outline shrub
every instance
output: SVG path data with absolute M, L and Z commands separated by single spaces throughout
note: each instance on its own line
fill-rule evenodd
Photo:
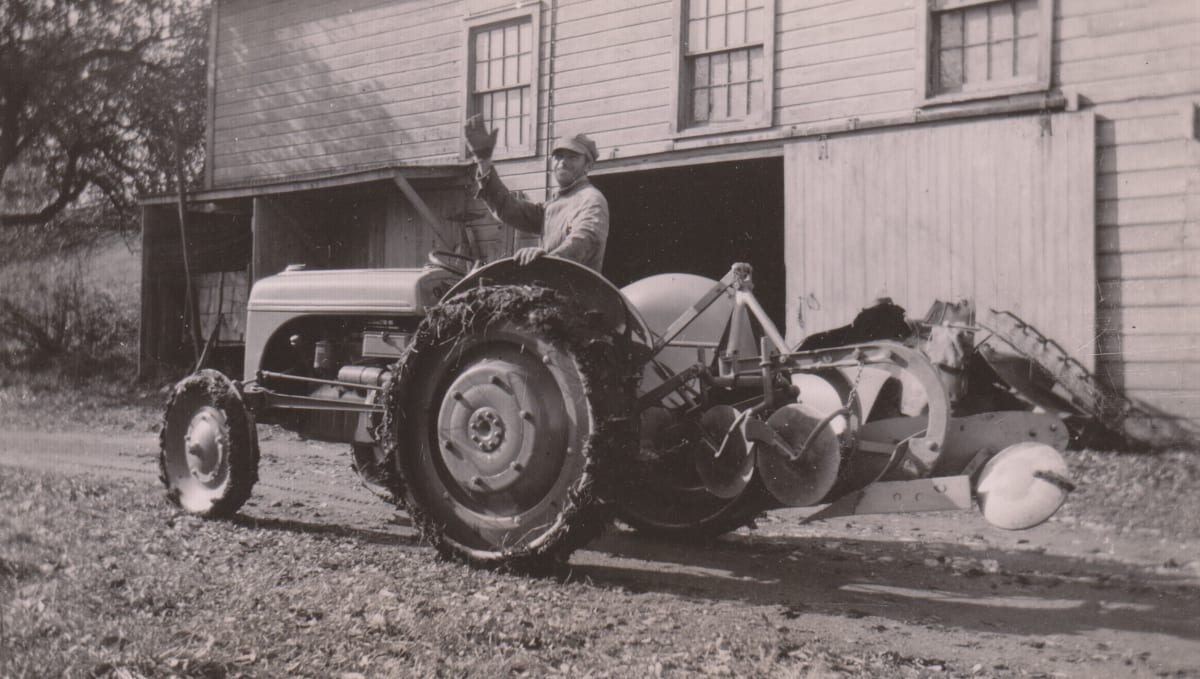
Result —
M 11 368 L 40 369 L 55 365 L 74 377 L 85 377 L 130 364 L 136 343 L 136 320 L 128 308 L 123 308 L 111 294 L 89 286 L 84 276 L 82 261 L 77 258 L 58 264 L 44 264 L 39 268 L 29 267 L 22 271 L 9 271 L 0 285 L 0 364 Z

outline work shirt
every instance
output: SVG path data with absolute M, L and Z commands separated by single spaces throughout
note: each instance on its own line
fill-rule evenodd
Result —
M 599 272 L 602 266 L 609 227 L 609 209 L 605 197 L 584 177 L 555 193 L 551 200 L 544 204 L 529 201 L 508 190 L 493 169 L 485 175 L 476 177 L 479 183 L 478 195 L 497 219 L 514 228 L 541 236 L 541 246 L 550 255 L 572 260 Z

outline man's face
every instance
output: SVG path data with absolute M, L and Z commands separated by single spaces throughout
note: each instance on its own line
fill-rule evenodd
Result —
M 556 181 L 561 189 L 569 186 L 582 177 L 586 175 L 591 163 L 587 156 L 566 149 L 558 149 L 552 153 L 552 167 Z

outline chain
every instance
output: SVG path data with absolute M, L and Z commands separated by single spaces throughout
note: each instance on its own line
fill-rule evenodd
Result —
M 860 351 L 857 355 L 858 365 L 855 377 L 853 381 L 845 403 L 844 408 L 847 413 L 848 444 L 848 449 L 853 452 L 857 447 L 857 421 L 858 416 L 853 406 L 857 396 L 857 390 L 859 386 L 865 365 L 864 355 Z

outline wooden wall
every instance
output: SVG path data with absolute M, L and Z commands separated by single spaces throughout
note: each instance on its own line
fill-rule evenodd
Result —
M 1056 85 L 1080 94 L 1097 115 L 1097 265 L 1099 288 L 1098 371 L 1133 396 L 1173 414 L 1200 420 L 1200 143 L 1195 110 L 1200 103 L 1200 5 L 1191 0 L 1060 0 L 1056 40 Z
M 213 185 L 219 186 L 384 165 L 397 162 L 416 163 L 458 158 L 460 150 L 460 110 L 463 99 L 459 68 L 463 8 L 458 0 L 344 0 L 335 4 L 319 0 L 269 0 L 257 2 L 228 0 L 217 4 L 216 63 L 211 162 Z
M 1200 162 L 1196 107 L 1200 102 L 1200 6 L 1193 0 L 1056 0 L 1052 87 L 1074 96 L 1096 116 L 1095 209 L 1096 266 L 1099 303 L 1097 368 L 1129 393 L 1173 413 L 1200 419 L 1200 315 L 1196 311 L 1200 298 Z M 507 0 L 349 0 L 222 0 L 218 11 L 211 178 L 217 187 L 399 163 L 430 164 L 461 161 L 460 123 L 465 99 L 463 72 L 465 20 L 480 13 L 513 5 Z M 930 111 L 918 111 L 917 4 L 920 0 L 781 0 L 776 3 L 774 126 L 768 130 L 684 139 L 671 137 L 671 99 L 674 95 L 674 27 L 681 0 L 542 0 L 538 157 L 504 161 L 499 168 L 509 186 L 543 200 L 549 187 L 544 156 L 549 139 L 567 130 L 588 131 L 601 148 L 602 165 L 681 158 L 694 163 L 739 146 L 781 153 L 786 140 L 807 135 L 849 133 L 855 126 L 913 121 Z M 497 252 L 513 247 L 510 233 L 497 233 L 491 242 Z M 964 117 L 990 115 L 966 106 Z
M 1094 117 L 1087 112 L 935 124 L 790 143 L 785 158 L 786 187 L 785 250 L 788 264 L 788 330 L 792 340 L 800 339 L 798 319 L 802 313 L 807 334 L 850 323 L 858 311 L 880 296 L 890 297 L 914 318 L 924 317 L 934 300 L 972 299 L 978 309 L 1010 310 L 1075 353 L 1087 365 L 1094 355 L 1095 320 L 1094 197 Z

